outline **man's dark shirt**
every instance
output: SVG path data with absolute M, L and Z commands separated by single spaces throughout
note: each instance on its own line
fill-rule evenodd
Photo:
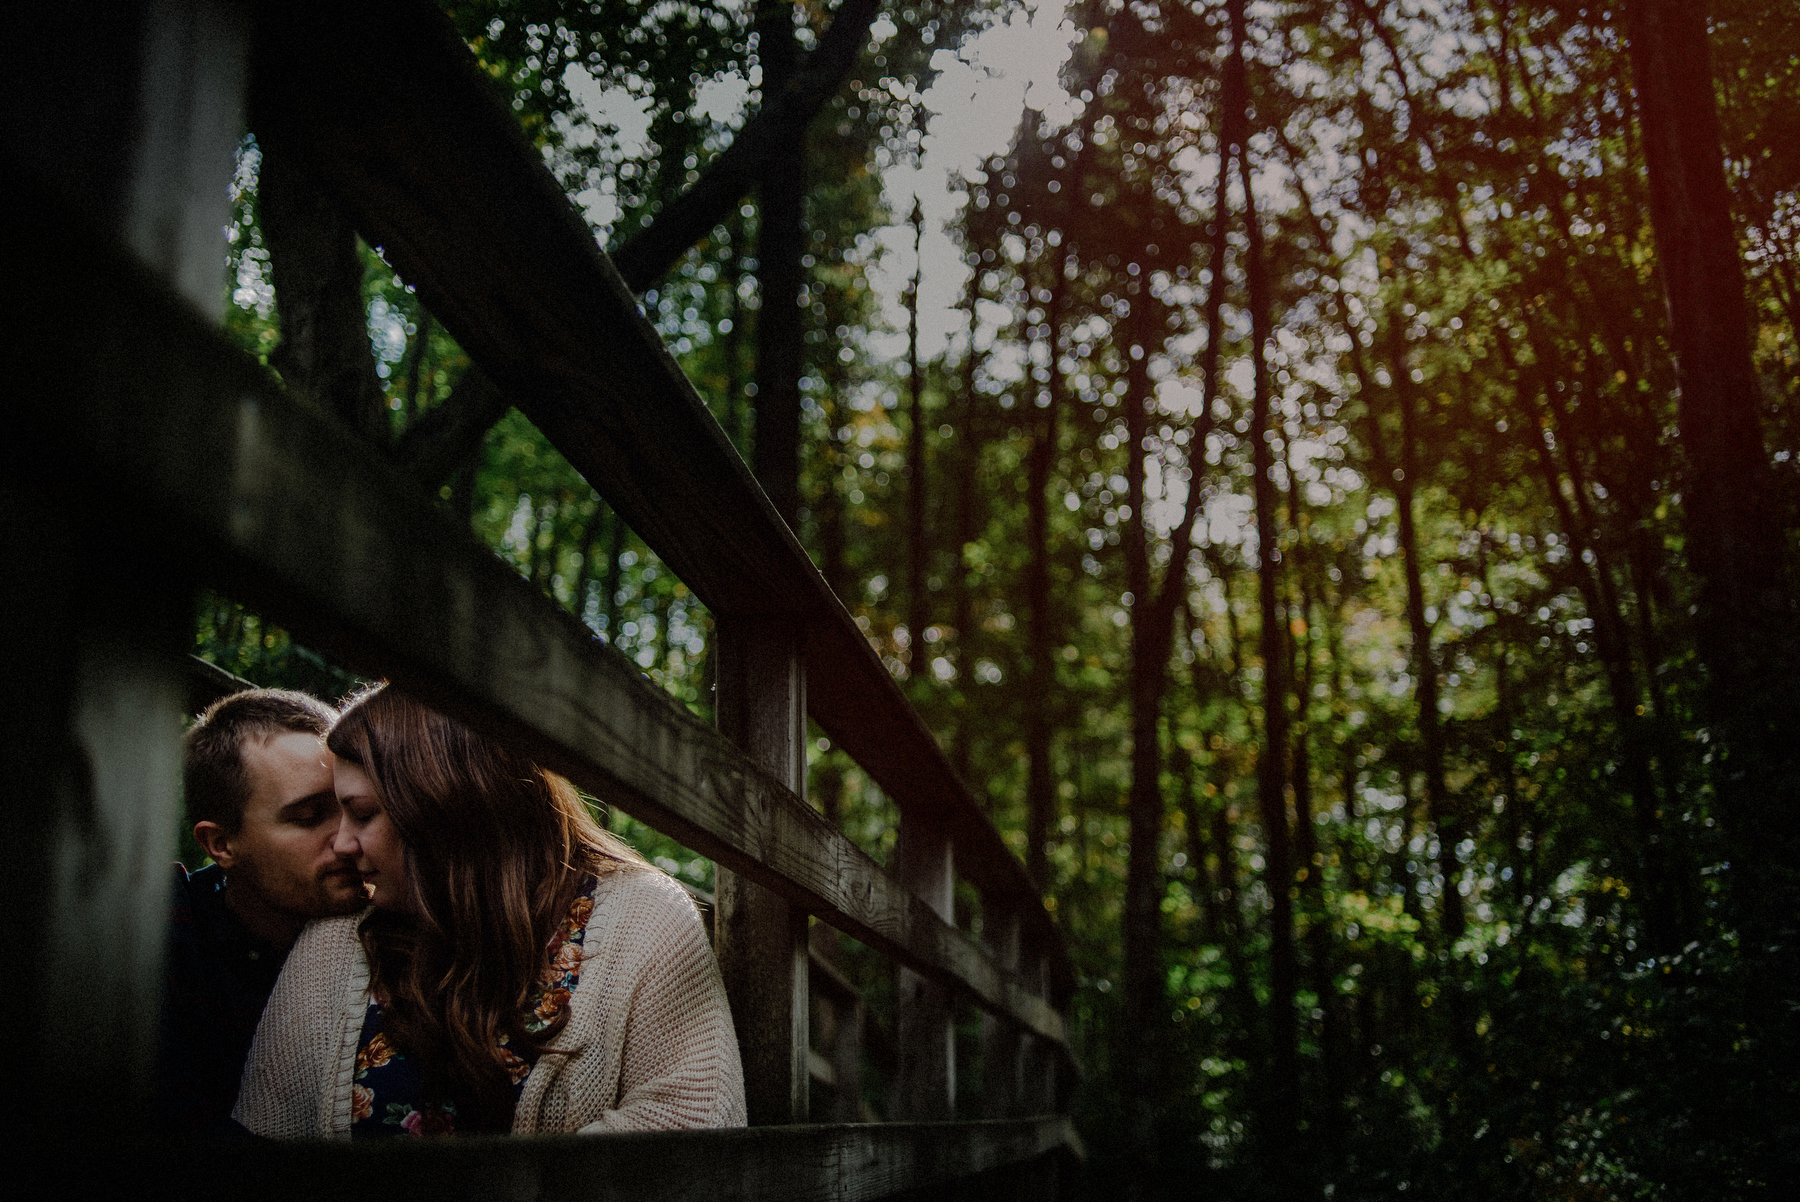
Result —
M 228 1135 L 244 1133 L 230 1118 L 247 1055 L 261 1015 L 287 955 L 249 932 L 225 902 L 225 873 L 215 864 L 190 874 L 177 863 L 168 943 L 157 1084 L 158 1123 L 175 1133 Z

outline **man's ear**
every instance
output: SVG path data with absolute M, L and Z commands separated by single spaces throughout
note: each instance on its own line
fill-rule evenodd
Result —
M 236 859 L 231 847 L 232 839 L 220 824 L 210 821 L 202 821 L 195 824 L 193 834 L 196 841 L 221 868 L 229 872 Z

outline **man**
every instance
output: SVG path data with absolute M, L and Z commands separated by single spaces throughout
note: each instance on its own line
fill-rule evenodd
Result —
M 176 1132 L 231 1132 L 229 1116 L 258 1020 L 289 950 L 308 920 L 358 911 L 365 901 L 356 867 L 332 851 L 339 812 L 333 789 L 331 758 L 322 741 L 334 711 L 309 695 L 285 690 L 259 689 L 236 693 L 209 706 L 185 737 L 185 796 L 194 837 L 215 863 L 190 874 L 177 864 L 169 946 L 158 1077 L 159 1120 Z

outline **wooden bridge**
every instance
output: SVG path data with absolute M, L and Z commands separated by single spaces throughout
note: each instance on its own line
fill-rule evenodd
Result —
M 1065 1113 L 1075 1071 L 1064 1019 L 1074 980 L 1063 944 L 1026 874 L 735 452 L 449 23 L 425 2 L 248 5 L 227 0 L 79 1 L 12 14 L 16 64 L 0 88 L 0 126 L 15 215 L 5 225 L 3 341 L 10 397 L 0 492 L 5 614 L 3 963 L 7 1125 L 24 1164 L 34 1149 L 65 1183 L 96 1174 L 162 1175 L 259 1196 L 870 1199 L 912 1192 L 1050 1196 L 1078 1145 Z M 203 585 L 245 602 L 368 675 L 384 675 L 717 862 L 715 941 L 742 1047 L 751 1129 L 600 1137 L 474 1138 L 415 1145 L 156 1147 L 143 1140 L 159 988 L 194 593 Z M 413 479 L 331 417 L 289 395 L 218 330 L 228 180 L 247 111 L 261 142 L 307 160 L 338 203 L 486 374 L 710 609 L 716 620 L 717 728 L 706 727 L 477 542 Z M 860 1123 L 862 999 L 808 949 L 813 917 L 889 957 L 899 973 L 890 1122 Z M 898 804 L 897 862 L 881 867 L 804 801 L 808 716 Z M 979 1104 L 957 1099 L 956 1000 L 982 1009 Z M 980 938 L 956 927 L 951 892 L 959 876 L 980 894 Z

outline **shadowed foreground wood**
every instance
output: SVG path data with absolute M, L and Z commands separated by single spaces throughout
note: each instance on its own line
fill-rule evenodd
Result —
M 261 369 L 164 294 L 92 231 L 28 206 L 6 236 L 70 250 L 54 261 L 20 256 L 15 288 L 0 303 L 0 347 L 26 380 L 55 382 L 25 389 L 13 410 L 25 455 L 9 456 L 21 476 L 66 484 L 89 506 L 129 505 L 166 533 L 165 554 L 307 637 L 523 750 L 644 821 L 909 967 L 958 988 L 1046 1039 L 1065 1044 L 1062 1016 L 899 884 L 781 783 L 644 678 L 630 662 L 541 595 L 452 521 L 378 454 L 328 417 L 279 392 Z M 66 323 L 62 315 L 82 310 L 93 326 Z M 105 293 L 87 292 L 88 279 L 108 279 Z
M 455 1139 L 164 1148 L 148 1155 L 158 1163 L 148 1167 L 121 1157 L 106 1167 L 122 1174 L 146 1167 L 157 1177 L 204 1163 L 208 1186 L 221 1194 L 270 1200 L 352 1198 L 359 1202 L 409 1202 L 413 1199 L 622 1202 L 654 1197 L 661 1202 L 718 1202 L 729 1199 L 793 1202 L 870 1202 L 906 1191 L 931 1190 L 991 1169 L 1023 1164 L 1081 1146 L 1065 1116 L 994 1122 L 810 1125 L 701 1131 L 549 1137 L 460 1137 Z

